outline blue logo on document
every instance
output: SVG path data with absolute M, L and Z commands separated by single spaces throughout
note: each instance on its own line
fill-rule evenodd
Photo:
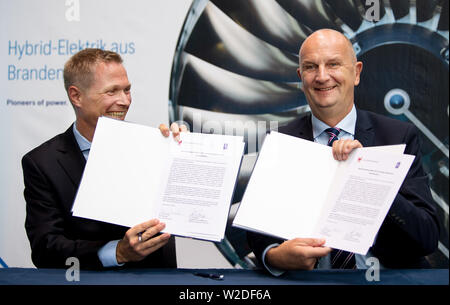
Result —
M 395 168 L 399 168 L 399 167 L 401 163 L 402 162 L 397 162 L 395 166 Z
M 224 143 L 223 148 L 223 150 L 226 150 L 228 147 L 228 143 Z

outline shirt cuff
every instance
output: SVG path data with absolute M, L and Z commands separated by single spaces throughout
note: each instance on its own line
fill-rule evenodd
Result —
M 120 240 L 115 240 L 109 242 L 99 249 L 97 253 L 100 260 L 104 268 L 105 267 L 114 267 L 123 266 L 124 264 L 125 263 L 119 264 L 118 264 L 116 256 L 116 248 L 119 241 Z
M 273 267 L 269 267 L 267 263 L 266 265 L 266 260 L 265 258 L 268 251 L 272 248 L 279 246 L 278 242 L 273 244 L 269 245 L 264 251 L 262 254 L 262 261 L 264 266 L 272 275 L 277 277 L 285 273 L 285 271 Z

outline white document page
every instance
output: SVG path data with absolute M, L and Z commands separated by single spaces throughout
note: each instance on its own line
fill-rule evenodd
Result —
M 182 144 L 178 144 L 171 136 L 166 138 L 161 135 L 159 129 L 102 117 L 98 121 L 88 160 L 72 210 L 74 216 L 93 219 L 130 227 L 154 218 L 158 218 L 167 225 L 164 232 L 182 236 L 220 241 L 223 237 L 230 204 L 244 147 L 243 137 L 181 133 Z M 223 175 L 217 175 L 220 170 Z M 210 176 L 214 176 L 214 183 Z
M 331 147 L 317 144 L 313 142 L 297 138 L 276 132 L 271 132 L 265 139 L 239 208 L 233 222 L 234 226 L 266 233 L 270 235 L 291 239 L 297 237 L 313 237 L 314 229 L 320 215 L 323 203 L 326 199 L 327 191 L 339 164 L 332 157 Z M 317 163 L 313 160 L 324 160 Z
M 343 162 L 334 160 L 330 147 L 294 137 L 272 132 L 265 140 L 233 224 L 235 226 L 286 239 L 301 237 L 324 237 L 328 246 L 362 254 L 367 252 L 408 171 L 415 156 L 403 155 L 404 145 L 383 146 L 358 149 L 352 152 L 349 159 Z M 367 203 L 363 187 L 378 187 L 373 195 L 380 195 L 371 203 Z M 350 204 L 344 196 L 355 196 L 359 202 Z M 359 221 L 365 225 L 359 225 L 355 215 L 348 215 L 349 212 L 358 213 Z M 355 184 L 355 181 L 363 181 L 361 185 Z M 378 193 L 381 189 L 387 194 Z M 400 165 L 395 169 L 398 161 Z
M 136 124 L 128 123 L 102 117 L 98 121 L 88 160 L 82 178 L 73 207 L 73 215 L 131 227 L 156 217 L 156 207 L 153 203 L 156 199 L 161 181 L 160 175 L 165 169 L 166 165 L 164 161 L 169 153 L 169 144 L 172 139 L 163 137 L 158 129 Z
M 181 138 L 183 144 L 179 145 L 172 140 L 170 157 L 168 161 L 169 170 L 165 172 L 161 178 L 167 183 L 160 189 L 158 218 L 166 224 L 165 232 L 169 232 L 176 235 L 187 236 L 203 239 L 218 241 L 223 238 L 236 179 L 245 145 L 241 138 L 232 136 L 220 136 L 204 134 L 184 134 Z
M 326 246 L 337 248 L 365 255 L 373 243 L 376 235 L 399 190 L 402 183 L 415 157 L 411 155 L 401 154 L 393 154 L 379 150 L 361 148 L 353 151 L 345 162 L 340 162 L 333 184 L 329 191 L 322 215 L 315 229 L 316 236 L 326 238 Z

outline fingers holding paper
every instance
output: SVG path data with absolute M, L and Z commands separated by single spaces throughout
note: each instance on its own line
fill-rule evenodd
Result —
M 334 141 L 332 148 L 333 158 L 339 161 L 343 161 L 347 160 L 349 155 L 353 149 L 359 148 L 363 147 L 361 143 L 357 140 L 342 139 Z
M 284 242 L 280 245 L 269 250 L 266 255 L 267 262 L 274 267 L 284 270 L 293 270 L 297 269 L 308 270 L 313 270 L 318 258 L 326 256 L 331 252 L 331 248 L 322 246 L 325 244 L 325 240 L 312 238 L 296 238 Z
M 139 261 L 143 259 L 166 244 L 171 236 L 167 233 L 157 235 L 165 228 L 165 224 L 156 219 L 152 219 L 152 220 L 142 223 L 131 228 L 126 232 L 124 238 L 118 242 L 116 250 L 116 256 L 118 264 L 134 261 Z
M 177 124 L 179 123 L 175 122 L 170 125 L 170 130 L 168 126 L 164 124 L 160 124 L 159 127 L 160 130 L 163 136 L 167 137 L 171 134 L 169 133 L 172 132 L 173 138 L 179 142 L 180 141 L 179 134 L 180 136 L 180 132 L 189 132 L 189 131 L 186 125 L 182 124 Z

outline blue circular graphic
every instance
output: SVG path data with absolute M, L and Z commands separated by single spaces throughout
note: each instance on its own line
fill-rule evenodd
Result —
M 398 94 L 394 94 L 390 99 L 390 104 L 393 108 L 398 109 L 399 109 L 403 106 L 405 102 L 403 96 L 402 96 Z

